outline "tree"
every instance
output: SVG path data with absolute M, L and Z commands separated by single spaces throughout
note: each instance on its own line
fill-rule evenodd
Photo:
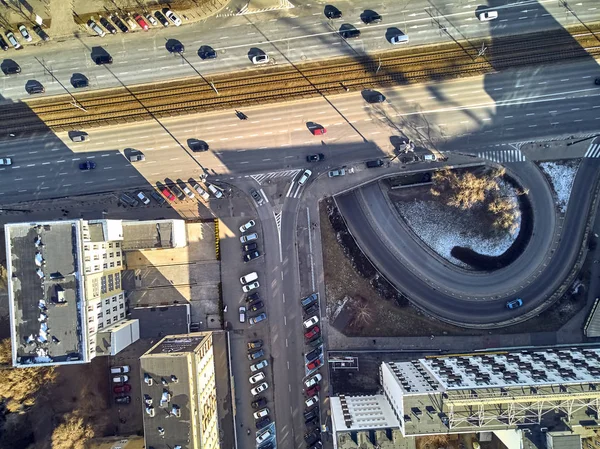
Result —
M 21 411 L 33 405 L 42 388 L 46 385 L 53 383 L 58 375 L 53 367 L 11 368 L 12 359 L 10 339 L 5 339 L 0 341 L 0 364 L 2 369 L 0 383 L 0 399 L 5 402 L 6 407 L 9 412 Z
M 90 424 L 77 412 L 75 412 L 64 415 L 63 420 L 54 430 L 52 436 L 52 449 L 85 449 L 88 441 L 89 440 L 94 437 L 94 432 Z
M 448 435 L 444 434 L 440 434 L 436 435 L 430 435 L 422 437 L 417 437 L 417 447 L 421 449 L 433 449 L 448 448 L 450 445 L 450 439 Z

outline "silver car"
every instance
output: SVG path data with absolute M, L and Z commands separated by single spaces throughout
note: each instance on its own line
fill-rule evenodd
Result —
M 90 19 L 87 23 L 88 26 L 97 34 L 101 37 L 104 37 L 106 33 L 100 28 L 94 20 Z

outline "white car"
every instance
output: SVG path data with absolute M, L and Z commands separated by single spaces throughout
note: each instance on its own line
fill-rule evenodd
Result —
M 315 374 L 317 375 L 313 376 L 305 381 L 304 384 L 306 388 L 309 388 L 319 383 L 322 379 L 322 375 L 320 374 Z
M 244 224 L 239 228 L 242 233 L 255 226 L 255 224 L 256 224 L 254 220 L 249 220 L 248 222 Z
M 409 43 L 409 39 L 408 35 L 404 34 L 399 34 L 392 36 L 390 39 L 390 43 L 394 45 L 403 44 L 407 44 Z
M 318 396 L 315 396 L 308 398 L 305 402 L 306 407 L 309 408 L 313 407 L 313 406 L 318 404 L 319 401 Z
M 210 196 L 199 184 L 195 183 L 192 187 L 197 191 L 200 196 L 203 200 L 208 201 L 210 198 Z
M 304 321 L 303 326 L 307 329 L 315 325 L 319 322 L 319 318 L 315 315 Z
M 90 19 L 87 23 L 88 26 L 97 34 L 101 37 L 104 37 L 106 33 L 98 26 L 94 20 Z
M 269 56 L 266 54 L 259 54 L 261 55 L 256 55 L 252 57 L 252 62 L 257 65 L 260 64 L 264 64 L 269 62 Z
M 264 408 L 258 411 L 253 414 L 254 418 L 257 420 L 266 416 L 269 414 L 269 410 L 268 408 Z
M 246 320 L 246 309 L 244 306 L 240 306 L 239 309 L 239 317 L 240 323 L 244 323 Z
M 256 439 L 257 444 L 261 444 L 272 436 L 271 432 L 267 430 L 263 433 L 257 436 Z
M 186 186 L 184 186 L 183 189 L 184 193 L 191 199 L 195 198 L 195 196 L 193 192 Z
M 252 290 L 257 289 L 261 286 L 260 285 L 258 281 L 256 281 L 249 284 L 243 285 L 242 288 L 243 292 L 246 293 Z
M 173 12 L 171 10 L 167 10 L 164 14 L 175 26 L 180 26 L 182 23 L 181 19 Z
M 126 375 L 120 375 L 118 376 L 114 376 L 112 379 L 113 383 L 124 383 L 128 381 L 129 379 L 130 378 Z
M 127 365 L 123 366 L 115 366 L 111 367 L 111 374 L 116 374 L 127 373 L 130 371 L 130 367 Z
M 7 157 L 5 158 L 0 158 L 0 166 L 3 166 L 12 165 L 12 159 Z
M 138 192 L 136 196 L 144 205 L 148 205 L 150 202 L 149 198 L 142 192 Z
M 149 13 L 145 15 L 145 18 L 149 21 L 152 26 L 158 26 L 159 24 L 157 20 Z
M 268 385 L 265 381 L 257 386 L 251 389 L 251 392 L 253 396 L 255 396 L 259 394 L 268 389 Z
M 258 234 L 256 233 L 251 233 L 253 234 L 242 235 L 240 238 L 240 242 L 242 243 L 246 243 L 258 239 Z
M 28 32 L 27 28 L 23 25 L 19 25 L 18 29 L 23 37 L 27 42 L 31 42 L 32 41 L 32 37 L 31 36 Z
M 489 10 L 491 11 L 485 11 L 478 14 L 478 17 L 480 21 L 484 22 L 494 20 L 498 18 L 498 12 L 493 10 Z
M 208 183 L 207 182 L 207 187 L 210 192 L 218 199 L 222 197 L 223 195 L 222 191 L 213 185 Z
M 312 174 L 313 173 L 309 170 L 305 170 L 304 172 L 298 181 L 298 183 L 300 186 L 304 185 Z
M 254 372 L 261 370 L 268 366 L 268 360 L 265 359 L 257 363 L 250 366 L 251 371 Z
M 11 45 L 16 49 L 18 49 L 22 48 L 22 46 L 18 41 L 12 31 L 7 31 L 6 34 L 6 36 Z
M 260 372 L 249 377 L 249 382 L 252 384 L 256 384 L 256 383 L 265 379 L 265 377 L 264 373 Z

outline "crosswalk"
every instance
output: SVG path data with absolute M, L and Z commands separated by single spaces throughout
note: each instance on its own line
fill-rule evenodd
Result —
M 288 177 L 293 178 L 302 170 L 298 169 L 288 170 L 273 172 L 258 174 L 250 175 L 254 180 L 260 184 L 267 182 L 274 179 Z
M 592 142 L 588 148 L 584 156 L 584 157 L 591 158 L 596 158 L 600 157 L 600 144 L 593 144 Z
M 502 150 L 494 150 L 479 152 L 477 155 L 477 157 L 484 159 L 490 160 L 497 163 L 520 162 L 526 161 L 525 157 L 521 150 L 515 149 L 504 149 Z

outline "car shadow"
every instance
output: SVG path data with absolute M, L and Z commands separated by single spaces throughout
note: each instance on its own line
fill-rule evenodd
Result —
M 267 55 L 266 54 L 266 52 L 261 49 L 256 47 L 251 47 L 247 54 L 249 60 L 252 62 L 253 58 L 257 56 Z
M 11 73 L 11 69 L 16 70 L 14 69 L 19 69 L 19 72 L 14 72 L 16 73 L 20 73 L 20 67 L 17 62 L 11 59 L 4 59 L 0 65 L 0 68 L 5 75 L 7 75 Z
M 45 89 L 41 82 L 40 82 L 36 80 L 28 80 L 25 85 L 25 89 L 27 93 L 31 95 L 31 94 L 44 93 Z
M 166 42 L 165 47 L 168 52 L 172 53 L 176 53 L 180 54 L 184 53 L 185 49 L 185 48 L 184 44 L 180 41 L 176 39 L 168 39 Z

